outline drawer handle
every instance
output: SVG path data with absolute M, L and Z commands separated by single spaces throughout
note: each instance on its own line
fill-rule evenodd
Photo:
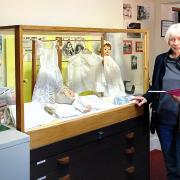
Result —
M 70 174 L 68 174 L 62 177 L 58 178 L 58 180 L 71 180 L 71 178 Z
M 69 156 L 65 156 L 65 157 L 58 159 L 57 160 L 58 164 L 61 165 L 68 165 L 70 162 L 70 157 Z
M 126 134 L 126 139 L 129 140 L 130 140 L 134 139 L 135 135 L 135 133 L 134 132 L 130 132 Z
M 135 173 L 135 168 L 132 164 L 132 166 L 129 166 L 127 169 L 126 167 L 126 171 L 129 175 Z
M 36 163 L 37 167 L 38 166 L 42 164 L 46 163 L 46 160 L 42 160 L 37 162 Z
M 48 178 L 45 176 L 41 177 L 36 179 L 39 180 L 43 180 Z
M 135 152 L 135 148 L 133 147 L 129 147 L 131 148 L 127 148 L 125 151 L 126 155 L 133 155 Z
M 102 140 L 104 136 L 104 132 L 103 131 L 99 131 L 98 133 L 97 131 L 97 138 L 98 140 Z

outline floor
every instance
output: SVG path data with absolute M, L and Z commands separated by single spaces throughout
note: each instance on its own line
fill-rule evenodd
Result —
M 160 150 L 154 149 L 156 150 L 152 150 L 150 153 L 150 180 L 167 180 L 166 175 L 166 171 L 164 162 L 163 158 L 162 153 Z

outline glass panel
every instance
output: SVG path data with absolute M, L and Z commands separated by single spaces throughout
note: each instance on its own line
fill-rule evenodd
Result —
M 135 95 L 139 94 L 143 94 L 144 90 L 144 79 L 143 75 L 144 67 L 144 49 L 143 34 L 141 33 L 119 33 L 117 34 L 107 34 L 107 40 L 112 44 L 112 48 L 111 55 L 116 63 L 118 64 L 121 72 L 121 74 L 125 88 L 125 90 L 126 94 Z
M 84 33 L 68 33 L 59 33 L 55 32 L 39 34 L 31 33 L 26 33 L 23 37 L 23 68 L 25 115 L 25 131 L 39 125 L 45 124 L 49 122 L 66 120 L 83 114 L 90 111 L 105 110 L 103 109 L 112 108 L 117 105 L 121 105 L 129 102 L 132 95 L 143 94 L 144 90 L 144 37 L 143 33 Z M 29 116 L 29 112 L 31 112 L 31 116 Z
M 10 29 L 12 30 L 0 30 L 0 119 L 1 127 L 0 129 L 3 130 L 8 129 L 3 126 L 4 125 L 10 125 L 15 126 L 15 119 L 13 115 L 14 114 L 15 116 L 16 112 L 15 91 L 15 52 L 14 41 L 15 43 L 14 29 Z

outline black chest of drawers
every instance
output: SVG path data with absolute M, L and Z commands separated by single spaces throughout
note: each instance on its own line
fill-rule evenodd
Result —
M 148 120 L 143 116 L 131 119 L 106 127 L 71 138 L 36 149 L 31 150 L 31 180 L 41 180 L 45 179 L 52 180 L 149 180 L 149 141 Z

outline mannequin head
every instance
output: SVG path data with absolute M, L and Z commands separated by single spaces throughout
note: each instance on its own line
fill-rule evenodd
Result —
M 107 41 L 104 45 L 104 56 L 110 56 L 111 50 L 111 44 L 108 42 Z

